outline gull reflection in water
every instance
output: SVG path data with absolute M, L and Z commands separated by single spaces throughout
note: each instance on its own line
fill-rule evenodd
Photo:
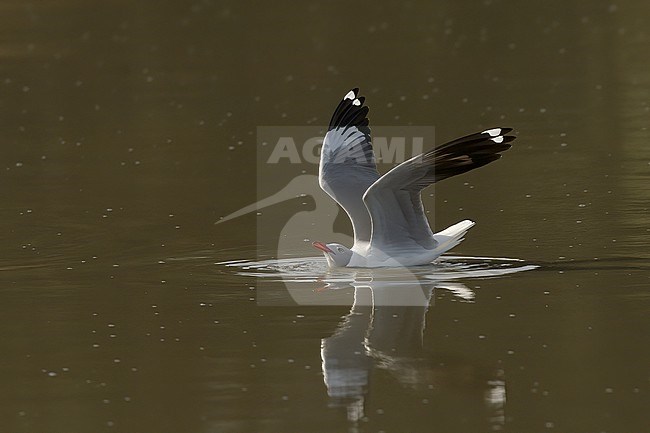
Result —
M 463 284 L 456 282 L 438 282 L 427 279 L 419 279 L 406 269 L 397 279 L 393 271 L 389 280 L 380 280 L 370 271 L 358 272 L 353 283 L 330 283 L 325 289 L 333 290 L 354 287 L 354 301 L 350 311 L 339 325 L 335 333 L 321 342 L 322 371 L 331 406 L 346 407 L 348 420 L 355 423 L 365 417 L 365 406 L 372 369 L 384 369 L 402 386 L 416 390 L 422 390 L 433 387 L 469 386 L 480 389 L 492 426 L 496 429 L 505 423 L 504 408 L 506 397 L 505 383 L 499 370 L 475 373 L 476 367 L 463 362 L 442 366 L 423 348 L 423 336 L 426 323 L 426 314 L 433 301 L 434 290 L 447 290 L 460 301 L 473 302 L 475 293 Z

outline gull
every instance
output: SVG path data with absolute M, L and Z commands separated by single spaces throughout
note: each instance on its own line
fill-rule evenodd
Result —
M 354 235 L 354 244 L 351 249 L 338 243 L 312 242 L 313 246 L 322 251 L 330 267 L 358 267 L 365 268 L 415 266 L 428 264 L 460 243 L 466 233 L 475 223 L 470 220 L 464 220 L 434 234 L 429 225 L 421 197 L 421 191 L 431 184 L 485 165 L 500 158 L 502 152 L 510 148 L 515 137 L 507 135 L 513 129 L 497 127 L 456 139 L 407 160 L 382 175 L 377 170 L 372 144 L 368 117 L 369 108 L 364 104 L 365 98 L 359 95 L 359 88 L 347 92 L 334 111 L 321 151 L 319 170 L 319 186 L 345 210 L 352 223 Z

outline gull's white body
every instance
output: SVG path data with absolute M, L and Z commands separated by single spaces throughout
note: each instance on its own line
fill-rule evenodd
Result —
M 334 113 L 322 147 L 319 171 L 319 184 L 346 212 L 351 219 L 354 231 L 354 244 L 351 249 L 338 244 L 314 242 L 314 246 L 322 251 L 331 267 L 398 267 L 428 264 L 461 242 L 466 232 L 474 225 L 474 221 L 464 220 L 434 235 L 429 225 L 420 196 L 421 190 L 433 183 L 484 165 L 499 158 L 501 152 L 508 149 L 514 137 L 504 135 L 512 130 L 508 128 L 495 128 L 457 139 L 401 163 L 382 176 L 377 171 L 371 143 L 369 123 L 363 97 L 358 97 L 358 88 L 347 93 Z
M 390 267 L 413 266 L 421 265 L 430 263 L 441 255 L 454 247 L 462 241 L 464 235 L 475 223 L 469 220 L 464 220 L 432 236 L 437 241 L 437 245 L 431 249 L 422 248 L 419 250 L 410 250 L 402 254 L 390 255 L 378 248 L 373 248 L 370 243 L 362 244 L 355 244 L 352 249 L 352 257 L 347 267 L 365 267 L 369 268 L 378 267 Z

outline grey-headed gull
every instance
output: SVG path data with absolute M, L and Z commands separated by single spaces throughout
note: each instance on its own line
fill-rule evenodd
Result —
M 367 115 L 369 110 L 364 104 L 365 98 L 359 96 L 359 89 L 355 88 L 346 94 L 334 112 L 322 146 L 319 170 L 319 183 L 322 189 L 345 210 L 352 222 L 354 234 L 354 244 L 351 249 L 337 243 L 313 242 L 313 246 L 323 252 L 330 267 L 393 267 L 429 264 L 442 254 L 459 244 L 466 233 L 475 223 L 470 220 L 464 220 L 434 234 L 429 225 L 421 198 L 421 191 L 431 184 L 485 165 L 500 158 L 502 152 L 510 148 L 515 137 L 507 135 L 513 129 L 496 127 L 451 141 L 405 161 L 381 176 L 376 167 Z

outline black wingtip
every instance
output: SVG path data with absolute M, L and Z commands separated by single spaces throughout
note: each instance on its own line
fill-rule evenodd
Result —
M 485 130 L 480 133 L 483 134 L 489 135 L 493 137 L 498 136 L 503 136 L 507 134 L 513 130 L 513 128 L 505 127 L 493 127 Z
M 359 96 L 359 88 L 356 87 L 347 92 L 333 113 L 328 130 L 339 127 L 356 126 L 362 129 L 363 132 L 369 134 L 369 132 L 367 116 L 369 110 L 367 106 L 364 105 L 365 101 L 365 97 Z
M 349 100 L 353 100 L 358 98 L 359 93 L 359 89 L 360 88 L 356 87 L 347 92 L 342 99 L 344 101 Z

